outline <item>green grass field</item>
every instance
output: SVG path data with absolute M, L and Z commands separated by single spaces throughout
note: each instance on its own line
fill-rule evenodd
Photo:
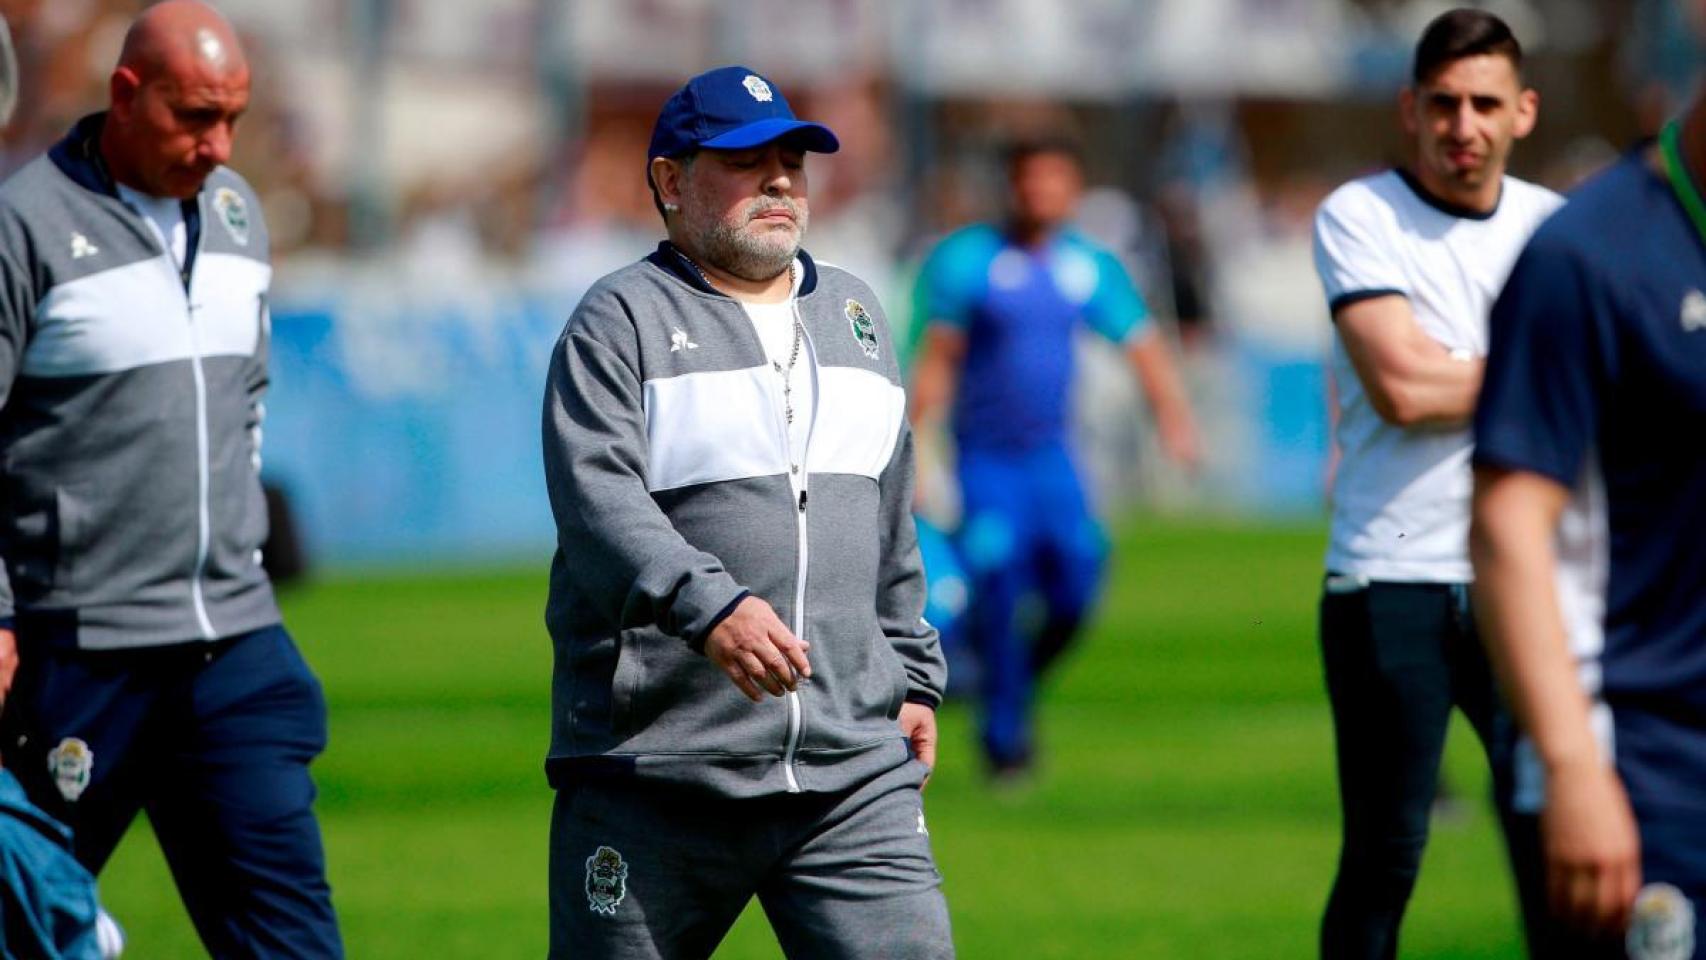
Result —
M 1024 793 L 991 794 L 978 776 L 968 708 L 954 703 L 943 710 L 945 751 L 926 797 L 962 958 L 1287 958 L 1309 956 L 1336 852 L 1337 824 L 1329 725 L 1312 623 L 1323 537 L 1321 527 L 1145 520 L 1127 525 L 1098 624 L 1045 694 L 1042 777 Z M 549 644 L 540 622 L 546 571 L 536 568 L 498 573 L 325 579 L 286 597 L 286 620 L 324 681 L 331 706 L 332 745 L 316 768 L 334 892 L 352 959 L 542 958 L 546 948 L 546 834 L 551 795 L 541 773 L 548 732 Z M 1487 808 L 1478 748 L 1459 721 L 1447 760 L 1452 781 L 1467 799 L 1465 816 L 1437 825 L 1404 937 L 1403 955 L 1416 958 L 1503 958 L 1520 954 L 1507 875 Z M 102 878 L 103 897 L 131 935 L 131 958 L 192 958 L 200 951 L 145 823 L 139 822 Z M 718 958 L 777 958 L 761 914 L 752 908 L 726 941 Z

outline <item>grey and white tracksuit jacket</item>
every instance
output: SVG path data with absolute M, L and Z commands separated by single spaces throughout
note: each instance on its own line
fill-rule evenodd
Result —
M 892 339 L 871 289 L 846 272 L 799 255 L 804 272 L 796 303 L 806 333 L 801 362 L 816 380 L 816 407 L 803 462 L 803 493 L 792 482 L 781 386 L 742 304 L 712 289 L 666 242 L 650 257 L 599 280 L 574 312 L 551 358 L 543 420 L 546 477 L 559 534 L 546 615 L 555 650 L 553 742 L 546 769 L 556 787 L 599 776 L 637 776 L 698 787 L 728 797 L 847 789 L 908 761 L 911 752 L 895 721 L 904 701 L 938 704 L 947 673 L 935 630 L 922 617 L 926 591 L 912 514 L 913 451 Z M 705 636 L 749 593 L 767 601 L 796 634 L 809 641 L 814 676 L 794 693 L 753 704 L 702 653 Z
M 239 175 L 220 167 L 185 207 L 190 249 L 183 272 L 147 220 L 119 199 L 97 151 L 102 113 L 82 120 L 65 139 L 0 185 L 0 559 L 0 617 L 54 615 L 74 617 L 78 646 L 88 649 L 143 647 L 232 636 L 277 623 L 280 617 L 258 553 L 267 532 L 267 514 L 258 475 L 261 396 L 266 384 L 268 243 L 259 203 Z

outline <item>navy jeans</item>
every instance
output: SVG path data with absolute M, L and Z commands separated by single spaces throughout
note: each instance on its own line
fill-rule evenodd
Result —
M 1326 681 L 1334 719 L 1343 831 L 1338 870 L 1321 929 L 1322 958 L 1395 958 L 1399 928 L 1423 856 L 1451 709 L 1461 709 L 1481 739 L 1493 768 L 1496 808 L 1508 811 L 1510 764 L 1504 759 L 1515 743 L 1514 724 L 1502 705 L 1470 611 L 1466 585 L 1373 582 L 1359 589 L 1325 592 L 1321 601 L 1320 626 Z
M 192 920 L 211 956 L 335 959 L 344 955 L 327 885 L 309 764 L 326 744 L 326 708 L 320 685 L 281 625 L 213 642 L 121 651 L 78 650 L 72 618 L 24 616 L 19 623 L 20 669 L 0 727 L 5 765 L 17 775 L 32 801 L 73 829 L 74 855 L 97 874 L 140 809 L 146 810 Z

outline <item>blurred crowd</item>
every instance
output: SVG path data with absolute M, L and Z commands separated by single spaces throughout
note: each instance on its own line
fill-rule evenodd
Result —
M 1264 398 L 1225 395 L 1252 353 L 1264 369 L 1323 356 L 1330 333 L 1311 262 L 1311 214 L 1334 183 L 1401 159 L 1393 103 L 1418 25 L 1449 4 L 1427 0 L 957 0 L 898 5 L 879 0 L 480 0 L 303 0 L 223 0 L 255 63 L 254 94 L 233 161 L 261 195 L 272 233 L 280 302 L 381 285 L 426 302 L 525 290 L 566 312 L 593 280 L 650 250 L 662 232 L 642 171 L 656 107 L 685 76 L 715 62 L 747 62 L 787 85 L 797 111 L 840 132 L 843 152 L 812 161 L 810 251 L 871 281 L 898 327 L 911 322 L 913 270 L 932 241 L 966 222 L 1002 216 L 1002 146 L 1018 137 L 1061 134 L 1082 144 L 1091 190 L 1080 210 L 1083 230 L 1125 258 L 1152 310 L 1177 332 L 1214 455 L 1227 482 L 1206 495 L 1228 496 L 1261 433 L 1307 433 L 1276 441 L 1325 450 L 1322 389 L 1312 376 Z M 1697 59 L 1676 0 L 1493 0 L 1530 47 L 1530 79 L 1542 92 L 1542 122 L 1512 172 L 1564 189 L 1655 129 L 1683 95 Z M 22 96 L 0 143 L 0 173 L 16 169 L 99 104 L 125 27 L 144 0 L 0 0 L 17 45 Z M 1133 398 L 1116 358 L 1090 353 L 1079 406 L 1090 449 L 1107 449 L 1095 486 L 1166 501 L 1167 476 L 1149 474 L 1126 412 Z M 1307 479 L 1285 502 L 1318 502 L 1319 482 Z
M 465 5 L 422 0 L 321 0 L 289 6 L 230 0 L 223 6 L 245 32 L 259 81 L 234 161 L 263 196 L 278 258 L 286 267 L 376 257 L 414 284 L 452 287 L 486 281 L 496 272 L 569 293 L 649 247 L 660 231 L 642 173 L 650 117 L 676 78 L 655 69 L 620 70 L 621 50 L 589 63 L 576 45 L 539 41 L 541 34 L 583 28 L 604 45 L 623 42 L 623 29 L 707 32 L 698 46 L 706 59 L 760 49 L 716 40 L 731 19 L 711 0 L 650 0 L 609 11 L 570 0 L 497 0 Z M 907 267 L 932 238 L 973 218 L 999 216 L 999 146 L 1014 136 L 1044 132 L 1073 135 L 1085 145 L 1096 190 L 1085 205 L 1084 228 L 1130 258 L 1150 301 L 1194 345 L 1211 326 L 1251 327 L 1282 344 L 1323 342 L 1318 296 L 1305 266 L 1311 210 L 1333 182 L 1393 159 L 1389 94 L 1404 56 L 1364 42 L 1354 71 L 1326 90 L 1232 89 L 1213 95 L 1152 82 L 1130 92 L 931 89 L 872 55 L 850 55 L 849 69 L 795 80 L 786 65 L 754 64 L 805 92 L 796 108 L 842 132 L 846 150 L 814 169 L 812 249 L 867 276 L 897 306 L 907 294 Z M 1528 10 L 1546 119 L 1523 175 L 1565 187 L 1661 120 L 1689 56 L 1666 39 L 1670 0 L 1493 6 Z M 17 41 L 23 95 L 0 150 L 0 169 L 14 169 L 99 103 L 124 27 L 142 0 L 3 0 L 0 4 Z M 1290 1 L 1265 6 L 1267 19 L 1319 19 L 1330 6 L 1402 29 L 1437 3 Z M 958 16 L 1024 20 L 1023 2 L 952 3 Z M 656 38 L 632 41 L 640 57 Z

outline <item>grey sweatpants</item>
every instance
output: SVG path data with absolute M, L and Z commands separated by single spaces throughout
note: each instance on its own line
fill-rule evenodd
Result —
M 685 960 L 709 957 L 751 898 L 756 894 L 786 955 L 795 960 L 950 960 L 954 955 L 947 910 L 924 822 L 920 787 L 926 768 L 914 760 L 845 793 L 789 795 L 730 801 L 653 783 L 622 781 L 578 785 L 559 792 L 550 829 L 551 960 Z

